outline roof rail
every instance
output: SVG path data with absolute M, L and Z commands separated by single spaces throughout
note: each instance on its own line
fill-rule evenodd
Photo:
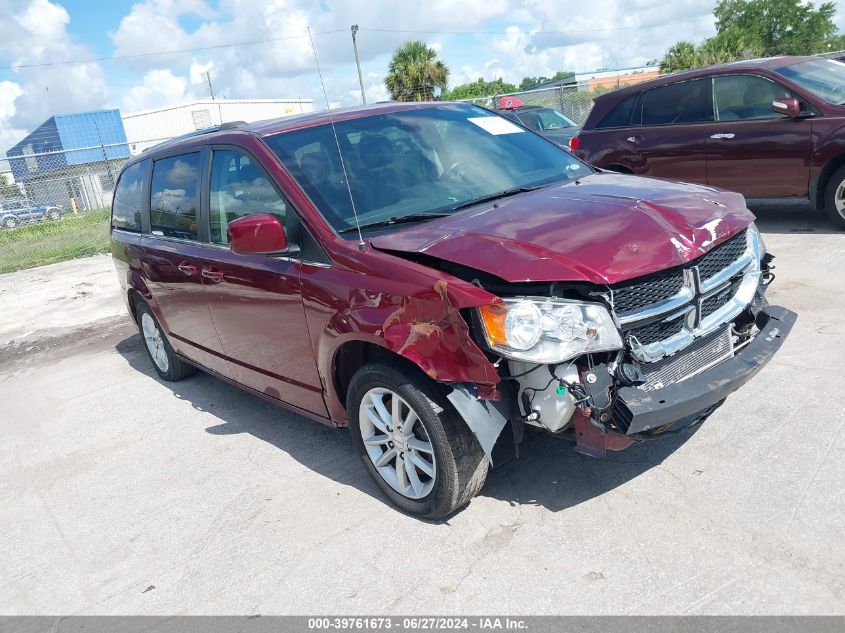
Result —
M 144 149 L 142 153 L 157 148 L 182 140 L 215 132 L 237 129 L 247 125 L 246 121 L 228 121 L 217 125 L 190 132 L 168 139 L 157 144 Z

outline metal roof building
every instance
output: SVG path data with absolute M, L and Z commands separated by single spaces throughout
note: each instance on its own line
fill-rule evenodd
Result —
M 251 122 L 313 111 L 313 99 L 207 99 L 130 113 L 122 115 L 123 123 L 131 152 L 135 155 L 147 148 L 174 137 L 214 126 L 229 121 L 240 121 Z
M 23 182 L 46 176 L 70 166 L 127 158 L 129 154 L 129 147 L 119 111 L 114 109 L 52 116 L 6 152 L 15 180 Z

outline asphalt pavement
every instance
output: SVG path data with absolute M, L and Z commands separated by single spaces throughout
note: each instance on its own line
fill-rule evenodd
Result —
M 278 408 L 202 373 L 175 385 L 157 381 L 136 331 L 108 299 L 101 318 L 89 314 L 84 326 L 42 330 L 0 348 L 0 614 L 733 614 L 845 614 L 845 369 L 845 235 L 805 207 L 753 206 L 777 268 L 770 299 L 799 312 L 798 324 L 776 358 L 696 431 L 640 445 L 601 461 L 576 454 L 568 442 L 543 435 L 533 436 L 516 461 L 504 446 L 480 496 L 445 523 L 427 523 L 404 516 L 388 505 L 352 454 L 348 431 L 330 429 Z M 62 300 L 45 298 L 26 310 L 62 310 Z M 0 297 L 15 279 L 1 276 Z M 65 265 L 69 286 L 75 266 Z

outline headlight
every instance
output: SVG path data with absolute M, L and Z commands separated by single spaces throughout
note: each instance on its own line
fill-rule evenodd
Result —
M 616 350 L 624 347 L 621 338 L 606 308 L 602 305 L 558 299 L 535 298 L 531 299 L 504 299 L 504 304 L 493 304 L 480 307 L 479 312 L 487 343 L 491 349 L 510 359 L 538 363 L 551 363 L 562 362 L 586 353 Z

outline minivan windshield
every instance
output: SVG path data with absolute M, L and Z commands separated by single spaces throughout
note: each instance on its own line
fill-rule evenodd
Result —
M 834 105 L 845 105 L 845 63 L 828 59 L 815 59 L 775 69 L 777 73 L 787 78 L 828 103 Z
M 468 206 L 543 186 L 572 180 L 592 173 L 592 169 L 556 145 L 487 110 L 465 104 L 445 104 L 395 111 L 336 122 L 337 141 L 329 123 L 265 137 L 264 141 L 278 157 L 331 225 L 341 234 L 348 234 L 355 225 L 350 193 L 361 225 L 390 229 L 392 225 L 425 220 L 456 212 Z M 349 178 L 348 188 L 344 176 L 344 169 Z

